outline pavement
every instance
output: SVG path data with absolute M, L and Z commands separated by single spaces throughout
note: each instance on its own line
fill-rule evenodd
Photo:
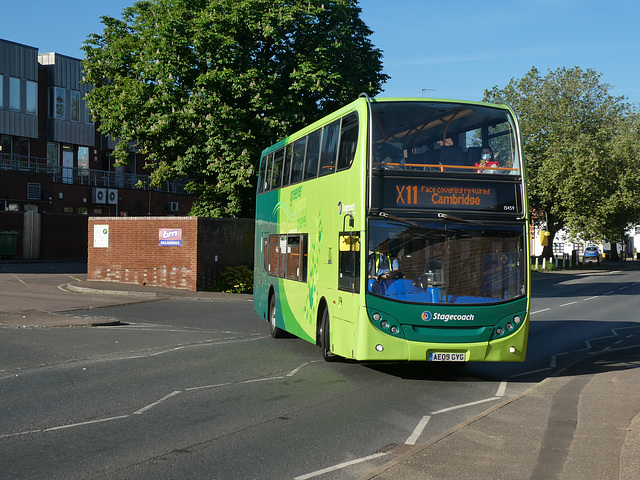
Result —
M 599 479 L 640 480 L 640 346 L 635 337 L 619 348 L 591 355 L 533 386 L 519 396 L 507 400 L 485 411 L 481 414 L 422 444 L 411 447 L 375 470 L 363 476 L 359 480 L 492 479 L 578 479 L 582 480 Z M 14 277 L 0 276 L 0 288 L 4 288 L 3 282 L 17 279 L 37 294 L 39 284 L 43 290 L 54 285 L 66 295 L 72 292 L 83 294 L 89 303 L 100 305 L 150 301 L 173 297 L 226 300 L 239 296 L 216 292 L 200 292 L 107 282 L 90 282 L 80 273 L 65 273 L 52 280 L 27 281 L 25 276 L 0 268 Z M 55 313 L 55 301 L 50 301 L 51 308 L 40 307 L 34 311 L 29 304 L 19 308 L 20 298 L 14 296 L 10 309 L 0 310 L 0 325 L 52 327 L 88 326 L 112 323 L 107 317 L 104 321 Z M 61 278 L 70 281 L 59 284 Z M 107 301 L 100 303 L 98 296 Z

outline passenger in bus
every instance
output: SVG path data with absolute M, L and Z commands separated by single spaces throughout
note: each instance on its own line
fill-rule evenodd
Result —
M 389 240 L 387 239 L 380 244 L 369 256 L 368 266 L 369 278 L 368 284 L 369 290 L 375 293 L 379 293 L 386 288 L 381 284 L 401 277 L 399 263 L 398 259 L 392 256 L 389 251 Z
M 494 173 L 498 170 L 492 170 L 495 168 L 499 168 L 500 166 L 499 162 L 495 160 L 495 156 L 494 153 L 490 147 L 484 147 L 481 153 L 481 157 L 479 162 L 475 163 L 475 166 L 478 167 L 477 173 Z

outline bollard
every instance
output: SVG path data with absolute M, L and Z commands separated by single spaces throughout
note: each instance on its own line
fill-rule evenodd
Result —
M 546 258 L 543 258 L 543 262 L 542 267 L 543 270 L 546 270 Z
M 535 259 L 535 269 L 538 270 L 539 266 L 539 259 L 537 256 Z

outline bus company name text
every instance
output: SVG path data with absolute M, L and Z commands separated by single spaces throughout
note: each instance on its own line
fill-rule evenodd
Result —
M 432 320 L 439 320 L 444 322 L 455 321 L 473 321 L 475 317 L 474 314 L 443 314 L 436 312 L 429 315 L 425 315 L 425 311 L 422 315 L 422 319 L 426 321 Z

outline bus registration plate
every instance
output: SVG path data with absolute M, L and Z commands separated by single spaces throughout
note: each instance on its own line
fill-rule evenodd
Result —
M 466 362 L 466 353 L 436 352 L 431 352 L 429 355 L 429 361 L 457 362 Z

